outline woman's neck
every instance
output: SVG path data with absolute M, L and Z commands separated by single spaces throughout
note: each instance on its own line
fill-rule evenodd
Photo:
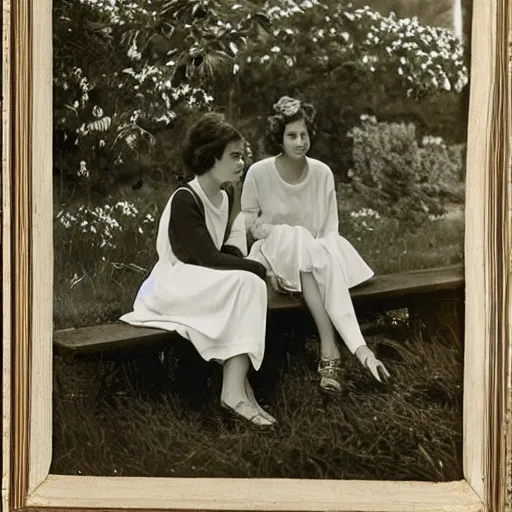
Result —
M 197 177 L 198 182 L 204 192 L 209 199 L 214 204 L 218 203 L 218 200 L 221 195 L 220 193 L 221 189 L 219 183 L 208 173 L 203 174 Z
M 290 158 L 284 154 L 281 154 L 275 159 L 278 164 L 278 168 L 284 176 L 283 177 L 288 181 L 296 181 L 300 180 L 303 175 L 307 162 L 306 157 L 298 159 L 294 159 Z

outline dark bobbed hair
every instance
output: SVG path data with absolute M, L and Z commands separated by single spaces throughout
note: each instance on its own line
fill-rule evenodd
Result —
M 264 139 L 264 145 L 267 152 L 273 155 L 281 153 L 283 145 L 283 138 L 285 130 L 287 124 L 304 119 L 307 128 L 311 144 L 312 145 L 317 132 L 316 119 L 316 111 L 313 105 L 308 103 L 303 103 L 296 99 L 283 95 L 273 107 L 273 114 L 267 116 Z
M 189 127 L 184 140 L 182 154 L 183 162 L 187 170 L 191 173 L 198 176 L 206 173 L 215 165 L 215 159 L 220 159 L 228 143 L 238 141 L 244 141 L 243 137 L 239 131 L 225 120 L 224 114 L 211 112 L 203 115 Z

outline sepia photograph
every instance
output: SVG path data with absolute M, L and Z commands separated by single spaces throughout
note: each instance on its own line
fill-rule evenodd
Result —
M 471 56 L 472 0 L 132 0 L 53 0 L 53 200 L 53 361 L 52 474 L 121 477 L 302 479 L 449 482 L 464 480 L 463 434 L 465 287 L 466 174 Z

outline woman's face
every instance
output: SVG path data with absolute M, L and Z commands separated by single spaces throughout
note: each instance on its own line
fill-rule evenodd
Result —
M 287 124 L 284 131 L 283 138 L 283 153 L 290 158 L 296 159 L 300 159 L 304 157 L 310 148 L 310 139 L 305 121 L 302 119 Z
M 211 170 L 212 175 L 219 184 L 238 181 L 242 175 L 244 167 L 244 147 L 242 141 L 235 141 L 227 144 L 220 160 L 216 160 L 214 165 Z

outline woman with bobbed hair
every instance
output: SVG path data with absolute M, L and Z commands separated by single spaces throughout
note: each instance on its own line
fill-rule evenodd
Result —
M 244 166 L 244 140 L 240 133 L 219 114 L 209 113 L 201 117 L 188 131 L 183 150 L 183 164 L 195 177 L 171 195 L 160 218 L 156 240 L 157 262 L 137 293 L 132 312 L 122 316 L 121 320 L 130 324 L 176 331 L 191 342 L 204 360 L 220 362 L 223 366 L 223 381 L 220 400 L 221 406 L 253 426 L 266 428 L 275 424 L 275 419 L 258 405 L 248 379 L 248 371 L 251 364 L 255 370 L 259 370 L 264 356 L 267 306 L 266 269 L 262 264 L 245 258 L 247 251 L 245 228 L 242 217 L 234 210 L 233 184 L 240 181 Z
M 336 330 L 347 347 L 371 373 L 378 380 L 389 377 L 388 371 L 368 347 L 362 334 L 354 311 L 349 289 L 369 279 L 374 273 L 349 242 L 339 234 L 337 201 L 333 173 L 325 163 L 307 156 L 312 140 L 316 136 L 315 110 L 312 105 L 284 95 L 273 107 L 273 111 L 266 119 L 265 146 L 271 156 L 255 163 L 249 168 L 243 186 L 241 202 L 247 229 L 254 240 L 248 257 L 265 265 L 271 276 L 274 288 L 279 291 L 301 293 L 313 317 L 319 333 L 321 352 L 318 368 L 321 389 L 329 393 L 339 393 L 341 389 L 341 358 L 336 337 Z

